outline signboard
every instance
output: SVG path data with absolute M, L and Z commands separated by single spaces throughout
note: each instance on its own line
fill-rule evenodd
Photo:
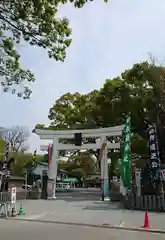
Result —
M 148 135 L 149 141 L 148 139 L 149 146 L 150 162 L 150 174 L 151 182 L 158 182 L 160 179 L 160 165 L 159 150 L 158 146 L 156 130 L 156 126 L 152 125 L 149 125 L 148 131 Z
M 12 187 L 11 194 L 11 203 L 14 204 L 16 203 L 16 187 L 14 187 L 13 189 Z

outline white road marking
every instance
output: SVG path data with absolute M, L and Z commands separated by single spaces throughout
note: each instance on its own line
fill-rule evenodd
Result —
M 124 221 L 120 221 L 119 227 L 124 227 Z

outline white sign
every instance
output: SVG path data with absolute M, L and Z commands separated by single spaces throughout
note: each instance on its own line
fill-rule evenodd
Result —
M 16 203 L 16 187 L 14 187 L 13 189 L 12 187 L 11 196 L 11 203 L 14 204 Z
M 155 161 L 153 161 L 151 165 L 152 168 L 157 168 L 158 167 L 158 163 Z

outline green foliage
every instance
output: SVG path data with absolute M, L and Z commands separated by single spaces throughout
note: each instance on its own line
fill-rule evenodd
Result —
M 12 175 L 17 176 L 22 176 L 26 170 L 24 169 L 32 166 L 32 155 L 31 153 L 15 152 L 9 152 L 9 159 L 13 157 L 15 160 L 11 165 Z M 1 164 L 4 159 L 4 151 L 5 141 L 1 139 L 0 140 L 0 163 L 1 161 Z M 42 155 L 36 155 L 36 161 L 44 161 L 44 156 Z
M 29 88 L 29 83 L 35 80 L 33 75 L 30 70 L 24 70 L 20 65 L 20 56 L 16 49 L 17 47 L 23 40 L 27 42 L 32 46 L 37 46 L 46 49 L 49 57 L 54 59 L 57 61 L 64 61 L 66 54 L 66 49 L 71 43 L 71 39 L 69 38 L 71 34 L 71 30 L 68 25 L 69 25 L 68 18 L 59 19 L 56 14 L 60 3 L 67 3 L 67 1 L 61 0 L 48 0 L 44 1 L 40 0 L 39 1 L 33 0 L 26 1 L 26 0 L 19 1 L 21 0 L 11 0 L 7 1 L 2 1 L 0 5 L 0 68 L 1 84 L 5 92 L 11 90 L 13 94 L 16 93 L 18 97 L 22 97 L 27 100 L 30 97 L 31 91 Z M 18 91 L 17 87 L 18 85 L 22 87 Z
M 148 153 L 148 141 L 140 136 L 141 135 L 135 134 L 132 137 L 131 147 L 131 151 L 136 154 L 140 156 L 145 155 L 149 154 Z
M 43 124 L 37 124 L 35 127 L 35 129 L 45 129 L 45 125 Z
M 87 94 L 73 93 L 75 94 L 67 93 L 60 97 L 50 109 L 48 118 L 52 121 L 48 129 L 72 129 L 95 128 L 113 126 L 123 124 L 128 113 L 131 112 L 132 142 L 132 152 L 140 156 L 146 155 L 148 154 L 147 143 L 147 135 L 145 127 L 145 121 L 146 119 L 153 123 L 158 122 L 161 148 L 165 151 L 164 132 L 163 127 L 165 124 L 165 68 L 161 66 L 156 66 L 147 62 L 133 64 L 133 67 L 123 72 L 120 76 L 113 79 L 107 79 L 101 89 L 93 91 Z M 110 157 L 112 160 L 112 166 L 114 170 L 119 157 L 118 153 L 109 153 Z M 40 128 L 45 128 L 42 124 Z
M 29 99 L 32 92 L 29 87 L 30 83 L 34 82 L 35 80 L 33 73 L 29 70 L 24 70 L 20 64 L 20 56 L 17 50 L 17 46 L 19 46 L 20 42 L 25 41 L 32 46 L 37 46 L 46 49 L 49 57 L 54 59 L 57 61 L 64 61 L 66 54 L 66 49 L 70 46 L 71 42 L 70 36 L 72 31 L 69 27 L 69 22 L 67 18 L 59 19 L 57 16 L 58 9 L 61 4 L 73 3 L 76 8 L 82 8 L 87 2 L 91 2 L 93 0 L 44 0 L 46 1 L 38 0 L 39 1 L 33 0 L 14 0 L 0 1 L 0 69 L 1 85 L 5 93 L 10 91 L 23 99 Z M 103 0 L 106 4 L 108 0 Z
M 74 3 L 74 6 L 78 8 L 79 8 L 83 7 L 86 3 L 95 1 L 93 0 L 70 0 L 70 2 Z M 104 3 L 108 3 L 108 0 L 104 0 Z M 64 1 L 61 2 L 68 2 L 64 0 Z
M 4 154 L 5 141 L 1 138 L 0 139 L 0 161 L 2 161 Z
M 12 171 L 12 175 L 17 176 L 21 176 L 23 175 L 25 170 L 24 168 L 28 166 L 31 166 L 32 164 L 32 154 L 16 153 L 10 153 L 10 157 L 12 157 L 16 160 L 15 161 L 11 166 Z
M 14 152 L 9 154 L 10 157 L 14 157 L 15 161 L 12 165 L 11 168 L 12 166 L 12 175 L 17 176 L 22 176 L 27 168 L 30 168 L 32 165 L 32 154 L 30 153 L 23 153 L 19 152 L 15 153 Z M 44 161 L 44 156 L 42 155 L 36 155 L 36 161 Z
M 87 151 L 85 152 L 81 152 L 76 155 L 75 155 L 67 161 L 59 161 L 58 166 L 59 169 L 62 169 L 68 172 L 68 175 L 71 177 L 75 177 L 80 180 L 82 177 L 86 177 L 96 172 L 95 163 L 95 162 L 91 154 Z
M 49 112 L 49 119 L 52 120 L 50 128 L 55 126 L 56 129 L 78 128 L 81 128 L 81 126 L 88 128 L 88 127 L 93 126 L 93 119 L 90 118 L 90 115 L 88 118 L 88 113 L 93 110 L 97 93 L 97 91 L 96 90 L 91 93 L 86 95 L 81 95 L 80 93 L 76 93 L 72 94 L 68 93 L 64 94 L 60 99 L 58 99 Z
M 86 95 L 82 95 L 79 93 L 67 93 L 60 97 L 50 109 L 48 118 L 52 121 L 50 127 L 52 129 L 82 128 L 95 127 L 103 127 L 112 126 L 124 123 L 127 114 L 131 111 L 132 117 L 132 127 L 134 131 L 140 131 L 140 126 L 144 119 L 148 119 L 152 122 L 156 122 L 156 116 L 159 110 L 160 120 L 163 124 L 165 117 L 164 111 L 162 110 L 165 105 L 165 101 L 160 97 L 165 88 L 165 81 L 162 80 L 165 75 L 165 69 L 161 67 L 154 67 L 146 61 L 142 63 L 133 65 L 131 69 L 126 70 L 121 76 L 113 79 L 107 79 L 103 87 L 98 91 L 96 90 Z

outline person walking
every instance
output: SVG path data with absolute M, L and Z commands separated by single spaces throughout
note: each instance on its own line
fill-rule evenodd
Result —
M 36 182 L 36 189 L 37 195 L 37 199 L 41 199 L 41 191 L 42 193 L 41 185 L 41 181 L 39 178 Z

